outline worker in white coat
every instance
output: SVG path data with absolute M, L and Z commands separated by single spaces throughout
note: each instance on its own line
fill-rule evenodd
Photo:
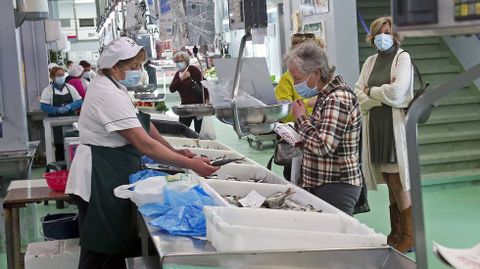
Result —
M 145 58 L 145 50 L 128 37 L 120 37 L 105 47 L 98 61 L 99 73 L 89 84 L 89 94 L 85 100 L 79 120 L 80 144 L 77 149 L 71 168 L 67 184 L 66 193 L 73 194 L 79 207 L 80 235 L 81 254 L 78 268 L 125 268 L 125 258 L 137 254 L 139 249 L 135 215 L 131 209 L 131 201 L 117 198 L 113 194 L 114 188 L 129 183 L 128 179 L 129 175 L 138 171 L 140 167 L 140 158 L 143 153 L 157 161 L 191 169 L 202 176 L 208 176 L 219 168 L 211 166 L 206 158 L 197 158 L 189 150 L 175 150 L 159 133 L 150 121 L 149 115 L 139 112 L 131 101 L 123 84 L 135 83 L 140 77 L 140 70 Z

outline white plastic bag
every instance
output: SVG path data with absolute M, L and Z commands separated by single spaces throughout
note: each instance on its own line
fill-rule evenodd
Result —
M 167 182 L 164 176 L 159 176 L 155 177 L 151 177 L 143 180 L 140 180 L 132 184 L 122 185 L 114 189 L 114 195 L 119 198 L 132 200 L 137 206 L 150 203 L 159 203 L 163 201 L 163 188 L 167 183 Z M 133 187 L 133 190 L 129 189 Z
M 214 120 L 212 116 L 205 116 L 207 117 L 203 117 L 202 126 L 201 125 L 200 135 L 208 139 L 212 140 L 216 139 L 216 134 L 214 126 L 213 121 Z
M 163 202 L 163 190 L 166 185 L 168 188 L 173 189 L 179 191 L 183 191 L 187 190 L 198 183 L 198 177 L 191 175 L 186 175 L 188 176 L 184 179 L 172 182 L 168 182 L 166 176 L 160 176 L 152 177 L 137 181 L 134 183 L 120 186 L 114 189 L 114 195 L 119 198 L 132 200 L 137 206 L 141 206 L 145 204 L 152 203 L 159 203 Z

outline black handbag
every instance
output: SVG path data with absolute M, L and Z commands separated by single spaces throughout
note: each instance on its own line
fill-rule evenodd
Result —
M 365 213 L 370 211 L 370 208 L 368 202 L 368 196 L 367 198 L 368 192 L 365 182 L 364 178 L 362 183 L 363 183 L 361 192 L 358 200 L 354 208 L 354 210 L 353 214 Z
M 411 63 L 420 83 L 420 86 L 418 90 L 415 90 L 413 99 L 410 102 L 405 112 L 408 113 L 409 110 L 412 103 L 419 97 L 427 90 L 429 86 L 429 82 L 424 82 L 418 68 L 415 64 L 413 60 L 410 57 Z M 432 104 L 426 108 L 419 117 L 418 124 L 423 124 L 427 122 L 429 118 L 432 111 L 438 105 Z M 408 51 L 404 50 L 397 55 L 397 63 L 395 64 L 398 64 L 398 57 L 399 57 L 401 53 L 406 52 Z
M 292 164 L 292 159 L 296 157 L 298 157 L 302 155 L 302 150 L 298 147 L 291 146 L 290 144 L 283 140 L 281 140 L 277 142 L 274 152 L 273 156 L 272 156 L 267 165 L 267 169 L 271 170 L 272 162 L 272 161 L 276 164 L 282 166 L 291 166 Z
M 203 87 L 200 82 L 197 81 L 190 77 L 190 81 L 192 86 L 192 91 L 198 96 L 202 96 L 203 88 Z

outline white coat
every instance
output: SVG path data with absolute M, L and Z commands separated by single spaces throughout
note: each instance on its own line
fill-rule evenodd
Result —
M 405 115 L 404 108 L 407 108 L 410 102 L 413 98 L 413 66 L 411 62 L 410 56 L 408 52 L 401 53 L 403 49 L 398 49 L 396 56 L 394 57 L 391 69 L 391 79 L 392 83 L 383 85 L 379 87 L 372 87 L 370 90 L 370 96 L 366 95 L 363 90 L 368 87 L 367 83 L 378 54 L 368 57 L 363 65 L 359 78 L 355 85 L 355 92 L 358 98 L 363 116 L 362 153 L 362 166 L 366 183 L 369 189 L 377 190 L 377 184 L 385 182 L 379 167 L 371 164 L 370 157 L 369 124 L 369 111 L 374 107 L 381 106 L 382 103 L 392 107 L 392 117 L 396 154 L 402 187 L 405 191 L 410 189 L 410 183 L 406 145 L 405 122 Z

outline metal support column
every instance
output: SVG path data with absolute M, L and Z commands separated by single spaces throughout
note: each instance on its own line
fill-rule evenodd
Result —
M 0 151 L 7 151 L 28 150 L 28 144 L 27 146 L 28 137 L 25 100 L 23 88 L 20 77 L 21 72 L 20 51 L 20 44 L 18 31 L 15 27 L 15 21 L 13 9 L 13 1 L 4 1 L 0 10 L 0 35 L 3 39 L 0 43 L 0 74 L 0 82 L 2 91 L 4 118 L 2 123 L 3 133 L 3 138 L 0 138 Z
M 284 15 L 285 17 L 284 10 L 284 5 L 282 4 L 278 4 L 277 7 L 277 12 L 278 16 L 277 20 L 276 25 L 278 25 L 278 37 L 280 53 L 280 58 L 283 59 L 283 58 L 286 54 L 287 47 L 285 43 L 285 32 Z M 286 66 L 282 64 L 282 74 L 287 71 L 287 70 Z
M 431 105 L 441 98 L 470 84 L 472 81 L 480 76 L 480 63 L 470 69 L 448 81 L 436 88 L 431 90 L 425 91 L 424 94 L 415 100 L 410 107 L 406 119 L 406 138 L 408 157 L 409 174 L 411 181 L 411 194 L 415 234 L 415 238 L 416 260 L 418 269 L 428 269 L 426 242 L 424 220 L 421 181 L 420 167 L 417 134 L 417 123 L 423 111 Z
M 23 64 L 24 64 L 27 100 L 27 111 L 30 113 L 37 112 L 41 112 L 38 99 L 41 94 L 41 92 L 48 84 L 48 60 L 47 47 L 45 37 L 45 26 L 44 21 L 25 21 L 20 28 L 21 32 Z

